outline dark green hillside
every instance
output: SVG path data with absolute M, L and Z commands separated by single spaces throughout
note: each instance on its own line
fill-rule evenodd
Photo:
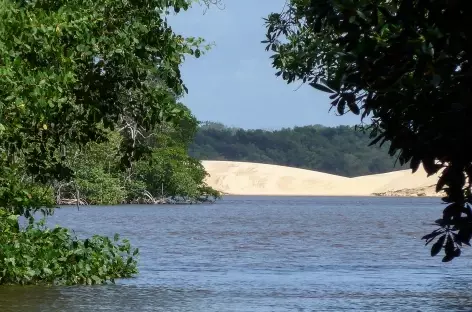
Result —
M 387 145 L 381 148 L 369 146 L 370 140 L 367 134 L 355 130 L 354 127 L 342 126 L 332 128 L 318 125 L 291 128 L 273 131 L 257 130 L 248 130 L 226 127 L 219 123 L 207 122 L 200 126 L 193 143 L 190 147 L 190 155 L 202 160 L 218 160 L 247 161 L 290 166 L 309 169 L 346 176 L 355 176 L 386 172 L 401 169 L 400 165 L 394 166 L 395 160 L 387 154 Z

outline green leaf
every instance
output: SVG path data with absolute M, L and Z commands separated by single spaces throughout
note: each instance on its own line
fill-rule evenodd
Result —
M 442 229 L 438 229 L 434 231 L 433 232 L 422 237 L 422 241 L 423 239 L 428 240 L 437 236 L 442 233 L 443 233 L 443 230 Z
M 410 170 L 411 168 L 413 173 L 414 173 L 418 170 L 421 163 L 421 158 L 418 156 L 413 156 L 410 162 Z
M 311 86 L 316 89 L 321 91 L 330 93 L 334 93 L 335 92 L 327 87 L 315 82 L 311 82 L 313 83 L 310 83 L 310 87 Z
M 352 101 L 348 101 L 347 103 L 349 108 L 355 115 L 359 115 L 360 114 L 360 110 L 356 103 Z
M 449 180 L 449 176 L 451 172 L 450 167 L 447 167 L 442 173 L 436 185 L 436 189 L 435 187 L 436 192 L 437 192 L 441 191 L 448 182 Z
M 431 256 L 433 257 L 437 255 L 441 250 L 443 248 L 444 242 L 446 238 L 446 234 L 445 234 L 441 236 L 436 243 L 433 244 L 431 250 Z
M 448 235 L 446 242 L 445 249 L 445 250 L 446 255 L 449 255 L 454 256 L 455 252 L 454 251 L 454 243 L 451 235 Z
M 445 255 L 442 260 L 442 262 L 449 262 L 455 258 L 456 257 L 452 254 L 447 254 L 449 255 Z
M 52 270 L 48 269 L 50 268 L 45 267 L 44 269 L 43 267 L 43 272 L 49 275 L 52 275 L 53 274 Z
M 8 215 L 7 219 L 11 221 L 16 221 L 14 222 L 18 221 L 19 216 L 17 215 Z
M 362 11 L 358 10 L 356 12 L 359 17 L 365 21 L 368 21 L 367 17 L 365 15 Z
M 441 165 L 436 165 L 434 157 L 429 156 L 431 157 L 423 157 L 422 161 L 423 165 L 424 168 L 428 175 L 428 177 L 432 175 L 437 173 L 441 167 Z
M 337 110 L 340 115 L 343 115 L 345 112 L 346 100 L 343 98 L 341 98 L 341 99 L 337 106 Z
M 91 278 L 95 284 L 100 284 L 102 283 L 102 279 L 95 275 L 92 275 Z

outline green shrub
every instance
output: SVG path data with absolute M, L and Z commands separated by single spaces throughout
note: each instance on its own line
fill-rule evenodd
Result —
M 102 284 L 108 282 L 114 282 L 114 278 L 130 277 L 137 273 L 137 261 L 138 249 L 132 251 L 129 242 L 125 240 L 120 241 L 117 233 L 113 241 L 106 237 L 96 235 L 90 238 L 82 240 L 72 235 L 68 229 L 60 227 L 52 229 L 46 228 L 44 219 L 36 223 L 32 218 L 27 226 L 18 228 L 18 216 L 11 214 L 4 210 L 0 209 L 0 284 L 57 284 L 62 285 L 85 284 Z
M 80 196 L 83 196 L 86 200 L 88 204 L 97 205 L 108 205 L 121 204 L 126 199 L 126 191 L 121 185 L 120 179 L 105 172 L 100 168 L 90 167 L 92 168 L 82 168 L 76 172 L 76 182 L 80 191 Z

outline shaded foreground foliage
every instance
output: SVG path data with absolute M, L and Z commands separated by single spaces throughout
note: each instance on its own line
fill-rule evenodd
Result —
M 203 160 L 216 160 L 247 161 L 289 166 L 313 170 L 350 177 L 388 172 L 405 168 L 405 166 L 400 166 L 386 154 L 387 146 L 371 148 L 367 147 L 370 141 L 369 135 L 348 126 L 341 126 L 333 128 L 318 125 L 298 127 L 271 131 L 259 130 L 247 130 L 236 128 L 228 128 L 221 124 L 207 122 L 199 128 L 194 140 L 189 149 L 189 154 L 196 158 Z
M 429 175 L 442 172 L 437 185 L 437 191 L 444 190 L 447 195 L 442 201 L 447 204 L 441 219 L 434 222 L 441 227 L 423 238 L 429 243 L 438 238 L 431 250 L 432 257 L 444 249 L 443 261 L 447 262 L 460 255 L 462 245 L 469 245 L 472 237 L 472 155 L 468 146 L 472 139 L 471 123 L 472 73 L 472 22 L 470 18 L 472 9 L 466 1 L 437 1 L 413 0 L 342 1 L 338 0 L 322 1 L 290 0 L 282 13 L 273 13 L 266 18 L 267 34 L 267 50 L 273 50 L 273 67 L 279 71 L 275 74 L 290 83 L 300 79 L 314 88 L 330 94 L 331 105 L 340 115 L 349 111 L 371 120 L 370 127 L 373 144 L 390 142 L 389 155 L 398 153 L 401 164 L 409 163 L 413 173 L 422 164 Z
M 200 56 L 205 50 L 202 39 L 183 37 L 174 33 L 165 19 L 171 10 L 177 12 L 188 9 L 192 1 L 183 0 L 175 1 L 61 0 L 57 1 L 39 0 L 0 0 L 0 284 L 23 284 L 56 283 L 60 284 L 101 283 L 120 277 L 128 277 L 137 272 L 135 255 L 128 242 L 97 236 L 84 240 L 76 238 L 65 228 L 49 230 L 34 220 L 33 213 L 52 214 L 57 197 L 74 192 L 78 201 L 81 189 L 92 203 L 110 203 L 140 195 L 145 190 L 152 196 L 156 189 L 150 189 L 150 180 L 169 178 L 175 186 L 185 174 L 192 175 L 180 189 L 165 188 L 166 196 L 181 195 L 205 200 L 208 194 L 217 194 L 200 182 L 206 173 L 185 154 L 185 141 L 192 131 L 193 117 L 177 100 L 187 91 L 178 70 L 186 55 Z M 151 164 L 153 174 L 135 170 L 147 164 Z M 18 217 L 26 218 L 28 226 L 19 226 Z M 168 159 L 173 159 L 170 175 L 167 167 Z M 168 140 L 161 144 L 160 138 Z

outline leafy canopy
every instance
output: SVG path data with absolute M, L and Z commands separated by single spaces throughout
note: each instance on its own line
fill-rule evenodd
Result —
M 273 67 L 278 70 L 277 74 L 289 83 L 300 80 L 319 90 L 330 93 L 331 105 L 341 115 L 349 111 L 371 120 L 369 128 L 373 139 L 372 144 L 390 142 L 389 155 L 397 155 L 401 164 L 409 163 L 414 173 L 422 163 L 429 176 L 443 171 L 436 188 L 446 192 L 447 196 L 443 199 L 448 205 L 444 210 L 442 218 L 435 222 L 442 227 L 425 237 L 428 243 L 439 237 L 431 252 L 434 257 L 444 246 L 445 254 L 443 261 L 449 261 L 460 255 L 460 247 L 464 244 L 469 245 L 472 234 L 471 192 L 472 158 L 468 145 L 472 138 L 472 132 L 468 124 L 472 116 L 470 101 L 472 93 L 471 84 L 472 33 L 471 8 L 463 1 L 387 0 L 366 1 L 342 0 L 290 0 L 282 13 L 271 13 L 266 20 L 267 32 L 267 50 L 272 50 Z
M 173 105 L 175 97 L 185 92 L 179 69 L 186 53 L 200 55 L 198 45 L 201 41 L 193 38 L 185 39 L 174 33 L 166 21 L 165 14 L 169 5 L 175 5 L 174 10 L 187 9 L 190 3 L 186 1 L 124 1 L 108 0 L 96 1 L 78 0 L 48 1 L 24 1 L 0 0 L 0 92 L 0 142 L 3 151 L 1 161 L 3 166 L 9 166 L 14 160 L 11 155 L 21 154 L 29 171 L 43 181 L 53 178 L 61 178 L 70 174 L 60 160 L 68 144 L 75 143 L 82 145 L 90 141 L 105 140 L 105 131 L 130 121 L 138 128 L 149 130 L 164 120 L 181 119 L 183 112 Z M 140 156 L 132 151 L 137 144 L 132 140 L 124 140 L 122 149 L 125 156 Z M 58 155 L 52 152 L 62 150 Z
M 57 204 L 72 203 L 80 203 L 97 205 L 107 205 L 127 203 L 188 202 L 200 202 L 220 198 L 219 193 L 207 186 L 204 180 L 207 174 L 200 162 L 189 156 L 187 150 L 197 128 L 198 123 L 185 106 L 179 104 L 180 109 L 187 110 L 191 117 L 184 120 L 179 124 L 164 122 L 153 132 L 142 134 L 143 145 L 151 151 L 138 160 L 131 163 L 131 167 L 124 170 L 120 169 L 119 150 L 120 143 L 123 138 L 122 133 L 115 130 L 108 133 L 108 141 L 100 143 L 89 142 L 83 149 L 76 149 L 66 157 L 67 164 L 75 173 L 74 179 L 70 181 L 57 181 L 54 188 Z
M 119 244 L 104 237 L 97 237 L 87 240 L 75 239 L 65 228 L 49 231 L 34 221 L 32 214 L 38 210 L 52 214 L 52 185 L 59 181 L 71 181 L 74 177 L 74 171 L 67 159 L 71 150 L 82 149 L 90 142 L 107 142 L 109 130 L 121 129 L 122 137 L 118 151 L 122 168 L 129 168 L 131 164 L 151 152 L 142 136 L 136 134 L 154 130 L 162 122 L 178 123 L 190 118 L 189 114 L 175 105 L 175 100 L 187 91 L 180 75 L 179 67 L 187 55 L 201 56 L 203 39 L 185 38 L 173 32 L 165 17 L 172 11 L 188 10 L 191 0 L 118 0 L 0 0 L 0 273 L 0 284 L 9 283 L 101 283 L 114 278 L 129 276 L 136 272 L 136 262 L 127 243 Z M 27 227 L 19 227 L 18 215 L 30 219 Z M 101 171 L 93 171 L 95 181 L 102 181 Z M 121 190 L 111 189 L 117 195 Z M 207 4 L 216 0 L 203 0 Z M 104 194 L 93 194 L 101 198 Z

